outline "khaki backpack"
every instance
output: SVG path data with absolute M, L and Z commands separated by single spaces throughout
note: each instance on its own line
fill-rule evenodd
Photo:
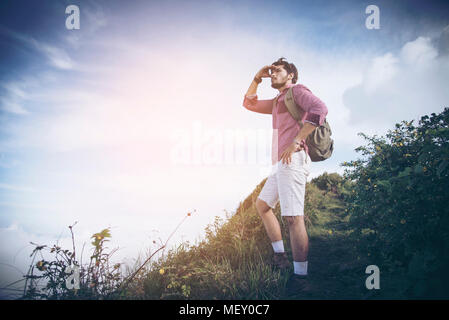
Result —
M 306 140 L 307 145 L 310 158 L 314 162 L 322 161 L 328 159 L 332 155 L 333 149 L 333 141 L 330 137 L 332 133 L 330 126 L 326 119 L 325 119 L 322 125 L 318 127 L 313 131 L 309 135 Z M 292 117 L 299 123 L 301 130 L 304 124 L 301 120 L 304 113 L 305 112 L 301 106 L 297 107 L 295 102 L 293 98 L 292 87 L 290 87 L 285 95 L 284 102 Z M 275 107 L 278 96 L 273 102 L 273 107 Z

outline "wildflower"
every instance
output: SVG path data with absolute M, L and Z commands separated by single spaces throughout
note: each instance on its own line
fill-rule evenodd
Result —
M 331 235 L 333 232 L 334 231 L 330 230 L 327 232 Z
M 427 168 L 425 167 L 423 167 L 423 172 L 426 172 L 427 170 Z
M 403 224 L 407 223 L 406 222 L 406 220 L 405 219 L 401 219 L 400 223 Z
M 43 259 L 42 261 L 38 261 L 36 264 L 36 267 L 39 269 L 37 270 L 43 271 L 47 269 L 44 265 L 45 261 Z
M 162 267 L 159 271 L 159 272 L 162 276 L 165 272 L 165 271 Z

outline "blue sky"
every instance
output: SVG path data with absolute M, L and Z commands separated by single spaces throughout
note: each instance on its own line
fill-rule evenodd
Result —
M 1 1 L 0 6 L 0 240 L 0 262 L 25 267 L 31 249 L 29 241 L 51 244 L 57 241 L 71 243 L 67 226 L 78 220 L 78 241 L 88 241 L 89 235 L 111 225 L 114 244 L 122 248 L 118 257 L 131 261 L 140 253 L 151 249 L 152 239 L 167 236 L 188 210 L 198 210 L 182 227 L 173 241 L 196 240 L 215 216 L 234 211 L 238 205 L 270 171 L 271 116 L 251 113 L 242 107 L 243 97 L 256 71 L 282 56 L 297 65 L 300 81 L 327 104 L 336 148 L 331 159 L 313 165 L 309 180 L 325 171 L 343 173 L 341 163 L 358 157 L 354 149 L 364 142 L 356 133 L 383 134 L 397 122 L 440 111 L 448 104 L 449 94 L 445 87 L 449 79 L 449 6 L 442 1 L 100 1 Z M 72 3 L 80 7 L 80 30 L 67 30 L 65 8 Z M 367 30 L 365 8 L 372 3 L 380 8 L 380 30 Z M 229 156 L 228 147 L 241 154 L 257 144 L 256 162 L 248 158 L 223 164 L 219 161 Z M 258 92 L 260 99 L 270 99 L 278 93 L 263 81 Z M 19 275 L 13 268 L 3 268 L 0 277 L 0 286 Z M 229 132 L 235 136 L 228 144 L 222 140 Z

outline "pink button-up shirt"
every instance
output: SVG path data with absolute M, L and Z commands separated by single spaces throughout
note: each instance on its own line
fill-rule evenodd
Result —
M 294 100 L 297 106 L 302 106 L 304 113 L 302 118 L 303 122 L 309 122 L 317 126 L 322 125 L 328 113 L 326 105 L 307 88 L 301 84 L 291 84 L 274 98 L 267 100 L 258 100 L 257 94 L 244 97 L 243 106 L 250 111 L 267 114 L 272 114 L 273 135 L 272 148 L 272 164 L 276 164 L 280 159 L 282 154 L 294 140 L 301 129 L 297 121 L 291 115 L 284 102 L 284 98 L 288 88 L 293 87 L 292 91 Z M 303 138 L 302 143 L 306 152 L 308 153 L 308 149 Z M 273 109 L 273 101 L 279 95 L 276 105 Z

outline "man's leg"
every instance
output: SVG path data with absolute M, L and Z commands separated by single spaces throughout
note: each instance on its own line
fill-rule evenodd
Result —
M 292 250 L 293 260 L 296 262 L 303 262 L 307 261 L 308 251 L 308 237 L 306 229 L 303 215 L 299 216 L 284 216 L 288 224 L 290 236 L 290 241 Z
M 308 263 L 307 259 L 308 253 L 308 237 L 305 226 L 303 214 L 296 216 L 284 216 L 289 226 L 290 240 L 293 258 L 294 274 L 289 279 L 287 283 L 287 295 L 293 295 L 299 292 L 310 292 L 312 289 L 307 279 L 308 270 L 307 272 Z
M 258 212 L 261 217 L 266 231 L 268 236 L 272 243 L 282 240 L 281 230 L 280 225 L 278 220 L 274 214 L 271 207 L 268 206 L 266 202 L 258 198 L 256 201 L 256 208 Z
M 274 251 L 273 264 L 276 268 L 285 269 L 289 268 L 290 264 L 285 251 L 283 242 L 282 238 L 280 225 L 278 220 L 274 214 L 271 207 L 268 206 L 266 202 L 258 198 L 256 201 L 256 207 L 258 212 L 262 219 L 265 229 L 270 240 Z
M 294 269 L 294 273 L 300 275 L 307 276 L 308 237 L 305 226 L 303 212 L 304 214 L 305 193 L 307 178 L 310 172 L 309 166 L 306 162 L 307 155 L 304 151 L 292 153 L 292 160 L 290 164 L 281 165 L 278 175 L 278 186 L 282 217 L 286 219 L 289 229 Z

